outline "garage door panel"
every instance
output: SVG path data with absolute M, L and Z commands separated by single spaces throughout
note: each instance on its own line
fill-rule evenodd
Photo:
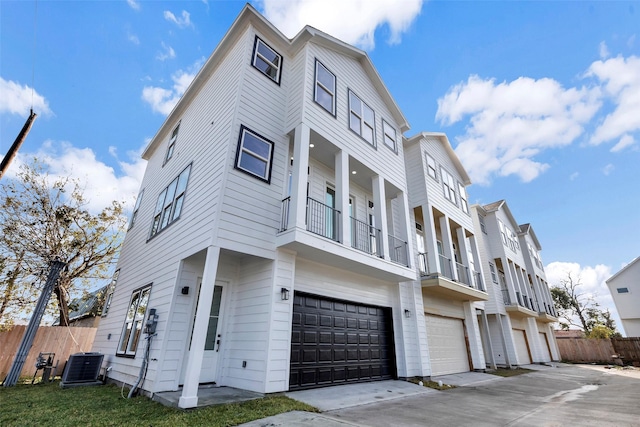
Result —
M 518 361 L 519 364 L 531 364 L 526 335 L 525 330 L 513 329 L 513 334 Z
M 429 315 L 425 315 L 425 319 L 427 328 L 427 334 L 432 372 L 432 376 L 441 375 L 470 371 L 463 321 L 459 319 Z
M 318 387 L 326 385 L 386 379 L 391 379 L 394 371 L 393 348 L 390 309 L 343 302 L 304 293 L 296 293 L 294 300 L 294 319 L 302 319 L 301 323 L 292 322 L 292 333 L 290 379 L 290 390 Z

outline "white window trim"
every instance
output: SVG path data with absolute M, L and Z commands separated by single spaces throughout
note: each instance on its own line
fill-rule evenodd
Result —
M 316 58 L 315 61 L 315 74 L 314 97 L 314 101 L 326 111 L 335 117 L 336 115 L 336 94 L 337 80 L 335 74 L 333 73 L 323 64 Z M 318 70 L 320 66 L 329 74 L 333 77 L 333 91 L 327 87 L 319 80 L 318 75 L 319 75 Z M 329 110 L 322 104 L 318 100 L 318 96 L 319 88 L 320 88 L 330 95 L 332 100 L 331 104 L 331 110 Z
M 242 125 L 240 130 L 236 154 L 235 168 L 256 178 L 270 184 L 274 148 L 275 144 L 273 142 L 247 127 Z M 245 136 L 248 134 L 252 134 L 250 135 L 269 145 L 269 153 L 267 158 L 244 147 Z M 242 159 L 243 155 L 248 155 L 264 162 L 265 162 L 265 176 L 256 173 L 256 172 L 241 166 Z
M 280 86 L 283 62 L 283 58 L 281 54 L 280 54 L 259 37 L 256 36 L 254 44 L 254 49 L 252 57 L 252 66 L 258 70 L 267 77 L 274 82 Z M 264 46 L 279 58 L 279 65 L 277 65 L 272 62 L 259 52 L 259 48 L 258 48 L 261 43 Z M 258 57 L 263 61 L 277 70 L 276 76 L 274 77 L 269 74 L 259 67 L 256 61 Z
M 443 185 L 443 190 L 445 198 L 457 206 L 458 205 L 457 201 L 455 185 L 455 181 L 452 175 L 445 169 L 441 165 L 441 174 Z
M 426 153 L 425 153 L 427 161 L 427 169 L 428 175 L 432 177 L 434 180 L 438 181 L 437 174 L 437 164 L 435 160 L 430 154 Z M 433 163 L 433 166 L 430 164 Z
M 470 213 L 467 196 L 465 187 L 459 182 L 458 183 L 458 192 L 460 199 L 460 206 L 463 212 L 467 214 L 469 214 Z
M 172 158 L 175 151 L 175 146 L 179 132 L 180 125 L 180 121 L 173 130 L 169 141 L 165 155 L 165 160 L 164 158 L 163 166 Z
M 383 127 L 384 145 L 391 149 L 394 153 L 398 154 L 397 139 L 397 134 L 396 129 L 392 126 L 384 119 L 382 121 Z M 392 145 L 388 144 L 392 141 Z
M 348 92 L 349 110 L 348 125 L 349 129 L 358 135 L 369 144 L 375 148 L 376 146 L 375 117 L 375 111 L 367 104 L 357 95 L 353 91 L 349 89 Z M 351 116 L 352 114 L 358 118 L 360 123 L 360 128 L 359 132 L 355 131 L 351 126 Z M 355 111 L 353 107 L 351 102 L 352 96 L 356 98 L 360 101 L 361 108 L 360 111 Z M 363 135 L 363 127 L 366 126 L 371 129 L 372 141 L 367 140 Z M 369 123 L 365 118 L 365 108 L 371 111 L 373 118 L 373 123 Z
M 144 322 L 150 298 L 151 284 L 133 291 L 131 296 L 124 322 L 119 343 L 117 348 L 116 355 L 123 356 L 134 357 L 143 332 Z M 144 301 L 144 310 L 141 314 L 139 309 L 142 301 Z M 134 332 L 138 330 L 137 339 Z M 136 296 L 135 307 L 133 307 Z M 130 333 L 126 334 L 129 329 Z

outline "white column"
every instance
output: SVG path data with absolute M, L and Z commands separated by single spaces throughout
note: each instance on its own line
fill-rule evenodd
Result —
M 425 248 L 427 252 L 428 273 L 443 273 L 441 269 L 437 247 L 437 237 L 435 225 L 435 222 L 431 208 L 428 204 L 422 206 L 423 224 L 423 228 L 425 236 Z
M 491 334 L 486 312 L 485 310 L 481 310 L 481 316 L 484 334 L 484 341 L 483 346 L 486 345 L 487 347 L 485 354 L 489 354 L 489 359 L 488 364 L 491 369 L 496 369 L 497 367 L 495 360 L 495 357 L 493 351 L 493 344 L 491 338 Z
M 539 363 L 543 362 L 542 350 L 541 345 L 540 335 L 537 323 L 534 317 L 527 317 L 525 322 L 525 329 L 529 342 L 529 346 L 531 353 L 532 363 Z
M 517 284 L 514 279 L 512 271 L 511 264 L 506 257 L 501 258 L 501 259 L 504 270 L 508 293 L 510 297 L 511 303 L 513 305 L 517 305 L 518 301 L 516 295 L 516 289 L 518 289 Z
M 410 213 L 408 199 L 407 194 L 403 192 L 397 196 L 401 203 L 401 208 L 402 212 L 400 212 L 401 217 L 400 220 L 401 227 L 404 227 L 405 231 L 405 240 L 407 243 L 407 263 L 410 268 L 415 262 L 415 256 L 413 252 L 414 247 L 413 242 L 415 234 L 415 224 L 412 224 L 410 218 L 411 218 Z
M 464 301 L 463 306 L 464 314 L 470 353 L 471 353 L 472 365 L 472 370 L 482 370 L 486 369 L 486 366 L 478 322 L 474 303 L 470 301 Z
M 479 253 L 477 242 L 475 235 L 471 235 L 469 239 L 473 260 L 475 272 L 479 274 L 481 282 L 485 280 L 485 278 Z M 478 288 L 481 290 L 488 291 L 488 286 L 484 283 L 478 283 Z
M 444 215 L 439 218 L 442 241 L 444 256 L 450 259 L 449 265 L 451 269 L 451 279 L 457 280 L 457 272 L 454 263 L 453 248 L 452 244 L 451 233 L 448 217 Z
M 467 268 L 467 279 L 469 285 L 473 285 L 473 279 L 471 276 L 471 272 L 468 254 L 468 248 L 466 238 L 466 230 L 461 226 L 456 229 L 457 238 L 460 255 L 460 263 Z M 457 278 L 460 280 L 464 282 L 461 278 Z
M 495 314 L 496 318 L 500 332 L 502 337 L 502 341 L 505 360 L 505 362 L 508 368 L 512 368 L 511 358 L 512 360 L 512 354 L 515 358 L 515 348 L 513 344 L 511 326 L 507 319 L 509 330 L 506 332 L 502 321 L 503 316 L 499 314 Z
M 295 128 L 294 137 L 294 141 L 292 177 L 292 184 L 290 206 L 290 217 L 289 219 L 290 225 L 297 228 L 306 229 L 306 206 L 309 158 L 309 152 L 310 130 L 308 126 L 302 123 Z
M 341 212 L 340 222 L 340 234 L 337 238 L 346 246 L 351 248 L 351 223 L 349 209 L 349 157 L 347 151 L 341 150 L 335 156 L 335 173 L 336 209 Z
M 386 209 L 386 198 L 384 184 L 384 179 L 377 174 L 372 180 L 374 207 L 374 213 L 376 221 L 376 225 L 381 231 L 380 239 L 382 240 L 379 244 L 385 259 L 389 259 L 388 231 Z
M 191 343 L 186 369 L 185 379 L 182 394 L 179 400 L 179 408 L 192 408 L 197 406 L 199 380 L 204 352 L 205 342 L 209 319 L 210 309 L 212 302 L 220 252 L 220 247 L 209 246 L 207 249 L 204 271 L 198 302 L 198 308 L 196 312 Z

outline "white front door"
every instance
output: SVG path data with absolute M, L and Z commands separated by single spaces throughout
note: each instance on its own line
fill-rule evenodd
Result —
M 199 383 L 209 383 L 217 381 L 217 368 L 222 342 L 221 325 L 224 290 L 224 282 L 216 282 L 214 289 L 214 293 L 211 306 L 209 312 L 209 322 L 206 336 L 204 353 Z

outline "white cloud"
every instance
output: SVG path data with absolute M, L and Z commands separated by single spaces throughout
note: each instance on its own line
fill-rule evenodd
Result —
M 132 43 L 136 45 L 140 45 L 140 41 L 137 35 L 129 32 L 127 34 L 127 39 Z
M 163 41 L 161 44 L 163 51 L 159 52 L 156 56 L 156 59 L 162 61 L 175 58 L 176 56 L 174 49 L 170 46 L 166 45 Z
M 610 55 L 610 53 L 605 42 L 603 41 L 602 41 L 599 46 L 599 55 L 601 59 L 605 59 L 609 57 Z
M 138 11 L 142 8 L 141 7 L 138 1 L 134 0 L 126 0 L 128 5 L 133 9 L 137 11 Z
M 474 183 L 487 185 L 493 176 L 517 175 L 523 182 L 529 182 L 548 169 L 549 165 L 535 160 L 535 156 L 545 150 L 570 144 L 584 132 L 584 126 L 594 115 L 600 106 L 598 89 L 580 88 L 565 88 L 558 82 L 550 78 L 534 79 L 522 77 L 510 82 L 496 83 L 495 79 L 485 79 L 472 75 L 468 80 L 452 87 L 438 102 L 437 118 L 444 126 L 456 123 L 468 117 L 469 123 L 465 134 L 457 138 L 458 144 L 455 150 Z
M 414 20 L 420 13 L 424 0 L 405 0 L 400 3 L 396 0 L 354 0 L 350 1 L 338 0 L 260 0 L 265 17 L 270 21 L 290 39 L 307 24 L 327 33 L 347 43 L 355 45 L 367 50 L 373 49 L 375 45 L 374 35 L 377 28 L 387 26 L 389 30 L 389 43 L 400 43 L 401 34 L 409 28 Z
M 579 177 L 579 172 L 575 172 L 571 174 L 569 178 L 572 182 L 573 181 Z
M 84 195 L 87 200 L 89 210 L 96 213 L 115 200 L 126 202 L 125 208 L 129 210 L 133 208 L 133 202 L 138 193 L 147 162 L 140 157 L 143 146 L 138 152 L 130 151 L 126 153 L 127 160 L 120 160 L 114 147 L 110 147 L 109 151 L 118 166 L 118 170 L 96 158 L 95 152 L 90 148 L 78 148 L 67 142 L 57 142 L 48 140 L 34 153 L 23 152 L 18 154 L 11 167 L 7 172 L 7 177 L 14 177 L 20 165 L 31 160 L 34 156 L 44 163 L 52 178 L 71 176 L 78 179 L 84 189 Z
M 46 99 L 29 86 L 20 84 L 16 82 L 0 77 L 0 110 L 0 114 L 8 113 L 11 114 L 16 114 L 25 118 L 29 116 L 31 107 L 37 115 L 49 115 L 53 114 Z
M 187 11 L 183 10 L 180 17 L 176 17 L 171 11 L 164 11 L 164 17 L 167 21 L 175 23 L 179 28 L 185 28 L 189 27 L 193 25 L 190 19 L 190 15 Z
M 607 164 L 602 170 L 603 174 L 606 176 L 610 175 L 614 170 L 615 168 L 616 167 L 612 164 Z
M 607 115 L 591 137 L 590 143 L 596 145 L 619 138 L 626 134 L 640 131 L 640 57 L 632 56 L 626 58 L 619 56 L 618 57 L 592 63 L 585 75 L 589 77 L 594 77 L 600 81 L 605 95 L 612 99 L 615 105 L 614 111 Z
M 626 135 L 623 135 L 615 146 L 611 148 L 610 152 L 618 152 L 624 149 L 625 148 L 635 145 L 635 141 L 634 137 L 628 134 L 624 134 Z
M 556 286 L 560 284 L 561 280 L 566 280 L 569 272 L 574 282 L 580 280 L 581 285 L 578 290 L 588 296 L 593 297 L 595 301 L 599 304 L 600 308 L 604 310 L 608 309 L 613 315 L 618 330 L 622 331 L 622 325 L 614 303 L 605 281 L 612 276 L 611 267 L 601 264 L 596 265 L 595 267 L 587 266 L 582 266 L 578 263 L 568 262 L 552 262 L 545 267 L 546 277 L 550 287 Z
M 195 77 L 197 73 L 204 63 L 205 58 L 200 58 L 186 71 L 180 70 L 172 76 L 173 86 L 169 89 L 152 86 L 144 86 L 142 94 L 142 99 L 150 105 L 154 111 L 164 115 L 168 115 L 177 103 Z

